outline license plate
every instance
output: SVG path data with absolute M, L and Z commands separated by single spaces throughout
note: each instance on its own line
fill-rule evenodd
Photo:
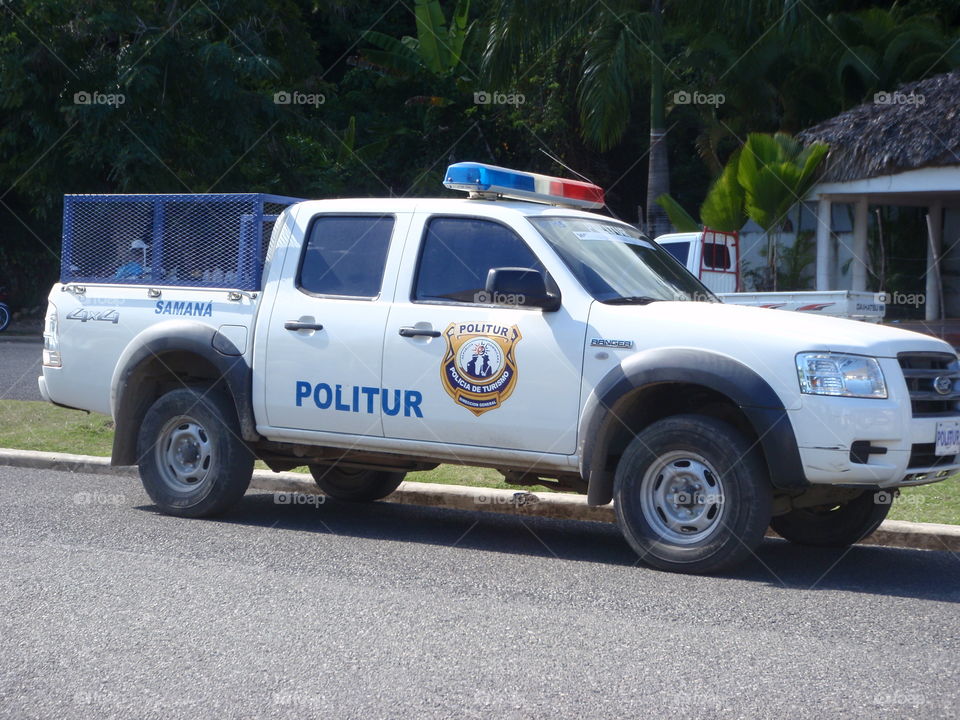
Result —
M 936 429 L 935 456 L 941 456 L 960 454 L 960 422 L 954 421 L 947 422 L 938 422 Z

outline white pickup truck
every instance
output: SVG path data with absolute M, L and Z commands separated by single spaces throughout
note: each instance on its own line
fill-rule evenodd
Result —
M 671 233 L 657 237 L 656 242 L 671 254 L 725 303 L 809 313 L 878 323 L 883 321 L 886 311 L 885 294 L 850 290 L 822 291 L 741 292 L 739 236 L 735 233 L 725 233 L 708 229 L 700 232 Z
M 757 547 L 769 525 L 789 541 L 836 547 L 859 541 L 883 521 L 896 488 L 942 480 L 960 468 L 960 370 L 952 347 L 928 336 L 855 322 L 722 304 L 666 252 L 626 224 L 583 209 L 603 206 L 603 192 L 595 186 L 474 163 L 459 163 L 447 169 L 446 187 L 471 192 L 463 199 L 352 199 L 305 201 L 256 195 L 66 196 L 62 277 L 50 292 L 40 390 L 51 403 L 111 414 L 116 424 L 112 463 L 138 466 L 145 489 L 162 512 L 191 518 L 224 512 L 243 498 L 257 457 L 276 470 L 308 465 L 319 487 L 335 499 L 365 501 L 386 497 L 407 473 L 448 462 L 497 468 L 517 484 L 545 482 L 584 493 L 592 505 L 614 503 L 621 530 L 645 564 L 679 572 L 715 572 L 741 562 Z

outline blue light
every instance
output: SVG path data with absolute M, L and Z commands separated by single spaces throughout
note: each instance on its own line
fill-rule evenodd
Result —
M 485 199 L 508 198 L 575 208 L 592 209 L 603 207 L 605 203 L 603 189 L 588 182 L 548 176 L 536 173 L 524 172 L 482 163 L 464 162 L 449 165 L 442 184 L 449 189 L 467 191 L 472 198 Z
M 532 175 L 490 165 L 470 162 L 451 164 L 447 170 L 444 182 L 445 186 L 451 189 L 468 190 L 483 192 L 501 188 L 530 192 L 535 192 L 535 181 Z

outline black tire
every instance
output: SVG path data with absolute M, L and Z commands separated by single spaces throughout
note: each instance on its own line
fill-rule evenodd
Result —
M 406 473 L 379 470 L 346 468 L 333 465 L 316 464 L 308 466 L 316 483 L 325 494 L 337 500 L 356 502 L 368 502 L 381 499 L 393 493 L 403 481 Z
M 810 508 L 797 509 L 772 518 L 770 527 L 786 540 L 801 545 L 817 547 L 842 548 L 857 543 L 874 532 L 887 516 L 890 509 L 889 494 L 866 490 L 859 496 L 842 504 L 833 504 Z
M 9 325 L 11 318 L 11 314 L 8 306 L 4 303 L 0 303 L 0 332 L 6 330 Z
M 680 415 L 660 420 L 644 429 L 628 446 L 615 470 L 614 501 L 619 525 L 627 541 L 646 565 L 669 571 L 691 573 L 715 573 L 733 567 L 745 560 L 759 545 L 770 522 L 772 510 L 772 490 L 763 460 L 742 434 L 728 424 L 706 416 Z
M 158 399 L 147 412 L 138 436 L 138 451 L 140 476 L 146 492 L 163 513 L 183 517 L 204 517 L 223 513 L 239 502 L 248 488 L 253 473 L 254 455 L 241 439 L 239 425 L 233 402 L 221 392 L 202 389 L 184 388 L 168 392 Z

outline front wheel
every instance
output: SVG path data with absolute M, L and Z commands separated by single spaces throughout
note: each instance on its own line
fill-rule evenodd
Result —
M 664 570 L 692 573 L 710 573 L 725 570 L 745 560 L 760 545 L 772 514 L 772 491 L 762 459 L 741 434 L 728 424 L 706 416 L 680 415 L 663 419 L 646 428 L 629 444 L 616 469 L 614 488 L 614 502 L 619 524 L 626 539 L 645 564 Z
M 147 412 L 138 436 L 139 472 L 146 492 L 163 513 L 183 517 L 203 517 L 225 512 L 242 498 L 252 478 L 254 456 L 241 438 L 239 424 L 233 404 L 229 398 L 219 392 L 190 388 L 172 390 L 160 397 Z
M 844 503 L 797 509 L 771 519 L 771 528 L 788 541 L 805 546 L 842 548 L 859 542 L 874 532 L 888 515 L 890 502 L 883 502 L 881 498 L 890 498 L 886 493 L 877 493 L 867 490 L 857 497 Z
M 396 490 L 405 478 L 405 473 L 377 470 L 348 468 L 332 465 L 313 464 L 308 467 L 316 483 L 323 493 L 337 500 L 356 502 L 366 502 L 378 500 L 388 496 Z
M 11 317 L 10 311 L 8 306 L 4 303 L 0 303 L 0 332 L 6 330 L 9 325 Z

